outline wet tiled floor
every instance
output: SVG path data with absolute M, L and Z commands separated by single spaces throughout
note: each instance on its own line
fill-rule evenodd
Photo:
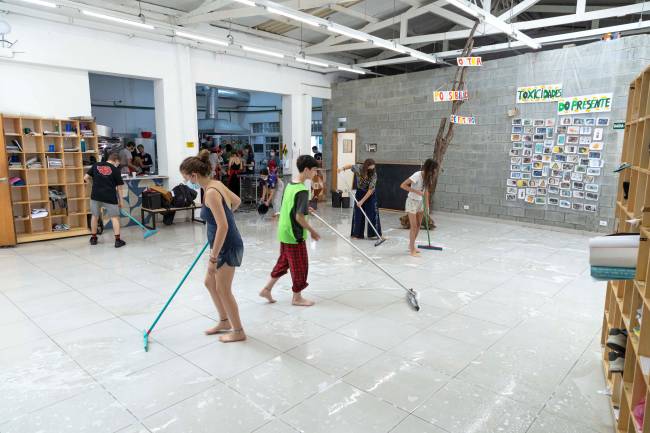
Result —
M 275 291 L 279 302 L 268 306 L 257 295 L 273 265 L 278 250 L 274 223 L 249 212 L 236 214 L 245 243 L 244 263 L 235 276 L 234 286 L 249 339 L 245 343 L 223 344 L 201 332 L 215 322 L 216 312 L 202 283 L 206 260 L 200 263 L 154 331 L 148 354 L 142 349 L 142 331 L 153 319 L 205 241 L 201 225 L 180 222 L 144 242 L 140 231 L 128 228 L 123 236 L 129 245 L 114 250 L 109 231 L 96 247 L 89 246 L 85 237 L 0 249 L 0 433 L 124 432 L 327 433 L 564 433 L 613 432 L 613 426 L 601 368 L 598 337 L 604 300 L 604 284 L 593 282 L 588 275 L 587 236 L 449 214 L 437 214 L 434 243 L 444 246 L 444 251 L 423 251 L 420 259 L 407 256 L 407 231 L 398 228 L 397 214 L 381 214 L 387 242 L 376 248 L 371 241 L 354 241 L 401 281 L 420 292 L 421 312 L 410 311 L 400 288 L 319 223 L 313 222 L 324 237 L 319 243 L 309 242 L 310 284 L 305 294 L 318 302 L 313 308 L 290 307 L 290 281 L 282 280 Z M 349 211 L 325 208 L 322 215 L 344 233 L 349 233 Z

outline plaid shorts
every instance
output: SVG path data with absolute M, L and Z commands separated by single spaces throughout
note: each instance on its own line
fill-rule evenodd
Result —
M 308 272 L 308 255 L 305 240 L 295 244 L 280 243 L 280 256 L 271 274 L 271 278 L 279 278 L 287 273 L 287 270 L 290 270 L 293 284 L 292 291 L 296 293 L 300 292 L 308 286 L 307 280 Z

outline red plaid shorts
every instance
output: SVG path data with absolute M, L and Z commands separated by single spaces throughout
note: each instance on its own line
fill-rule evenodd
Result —
M 303 241 L 296 244 L 292 244 L 280 243 L 280 255 L 277 262 L 272 271 L 271 278 L 279 278 L 287 273 L 287 270 L 290 270 L 293 284 L 292 288 L 293 292 L 298 293 L 308 286 L 307 280 L 308 272 L 308 257 L 306 243 Z

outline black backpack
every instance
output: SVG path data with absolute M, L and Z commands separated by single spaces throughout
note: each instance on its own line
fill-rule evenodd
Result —
M 192 205 L 197 196 L 197 192 L 194 190 L 183 184 L 180 184 L 172 189 L 173 198 L 172 199 L 172 206 L 177 208 L 182 207 L 187 207 Z

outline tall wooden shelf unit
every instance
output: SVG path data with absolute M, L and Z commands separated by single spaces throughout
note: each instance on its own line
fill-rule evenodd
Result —
M 92 156 L 96 161 L 99 157 L 98 140 L 95 121 L 39 118 L 7 115 L 0 115 L 0 155 L 5 155 L 0 163 L 6 164 L 9 178 L 19 177 L 25 182 L 24 186 L 10 186 L 10 195 L 11 203 L 1 203 L 2 206 L 11 206 L 17 243 L 21 243 L 89 234 L 87 219 L 89 212 L 90 185 L 84 185 L 83 177 Z M 54 209 L 49 199 L 49 192 L 52 189 L 64 192 L 67 198 L 67 209 Z M 32 210 L 38 208 L 47 209 L 48 215 L 44 218 L 32 218 Z M 48 157 L 62 160 L 63 167 L 53 168 L 48 165 Z M 14 144 L 14 140 L 20 144 L 22 151 L 7 150 L 8 145 Z M 27 162 L 35 159 L 41 164 L 39 168 L 27 168 Z M 63 231 L 52 230 L 58 224 L 66 224 L 70 229 Z M 20 162 L 20 167 L 9 164 L 9 159 Z
M 624 281 L 609 281 L 607 285 L 602 335 L 605 374 L 612 393 L 611 401 L 616 421 L 616 432 L 621 433 L 650 433 L 650 421 L 645 421 L 642 427 L 635 421 L 632 412 L 637 405 L 645 399 L 645 419 L 650 415 L 650 291 L 646 290 L 650 276 L 650 102 L 648 96 L 650 85 L 650 66 L 634 80 L 630 84 L 624 139 L 621 162 L 628 162 L 633 166 L 620 172 L 616 208 L 617 232 L 641 232 L 641 237 L 635 279 Z M 611 373 L 608 358 L 609 349 L 605 346 L 611 328 L 625 328 L 628 334 L 623 373 Z M 635 227 L 626 221 L 635 218 L 642 218 L 641 227 Z M 629 191 L 626 199 L 623 185 L 629 181 Z

